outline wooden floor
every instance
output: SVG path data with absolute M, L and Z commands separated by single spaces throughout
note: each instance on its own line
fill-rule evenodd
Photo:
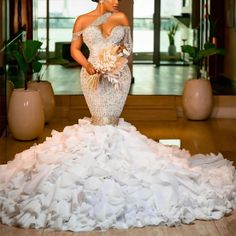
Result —
M 236 119 L 211 119 L 204 121 L 190 121 L 183 118 L 177 118 L 177 120 L 143 121 L 132 121 L 132 124 L 136 126 L 141 133 L 157 141 L 160 139 L 181 139 L 181 148 L 189 150 L 192 155 L 198 153 L 222 153 L 227 159 L 232 160 L 236 166 Z M 65 126 L 77 123 L 76 118 L 68 119 L 56 118 L 46 125 L 40 137 L 36 140 L 24 142 L 17 141 L 12 137 L 10 131 L 7 137 L 0 138 L 0 163 L 3 164 L 12 159 L 13 159 L 15 154 L 24 150 L 35 144 L 43 142 L 47 136 L 50 136 L 52 129 L 62 131 Z
M 112 229 L 104 232 L 100 232 L 98 231 L 81 233 L 67 232 L 60 232 L 47 229 L 38 230 L 30 229 L 21 229 L 7 226 L 3 225 L 0 225 L 0 236 L 178 236 L 182 235 L 187 236 L 197 236 L 201 235 L 208 236 L 236 236 L 236 209 L 232 214 L 221 219 L 217 221 L 195 221 L 194 224 L 188 225 L 183 225 L 175 227 L 153 227 L 137 228 L 126 230 L 116 230 Z
M 147 95 L 178 95 L 182 94 L 184 82 L 188 79 L 194 77 L 195 70 L 193 67 L 175 66 L 167 66 L 157 67 L 151 64 L 150 65 L 134 64 L 133 67 L 133 72 L 134 82 L 131 87 L 130 94 L 135 95 L 140 95 L 138 94 Z M 80 77 L 80 67 L 67 68 L 60 65 L 49 65 L 45 70 L 44 74 L 43 79 L 50 81 L 53 87 L 55 95 L 78 95 L 82 94 L 79 77 Z
M 208 153 L 212 152 L 216 153 L 220 152 L 228 159 L 234 162 L 236 166 L 236 119 L 210 119 L 206 121 L 189 121 L 183 118 L 173 121 L 155 121 L 151 122 L 143 121 L 136 121 L 132 122 L 140 132 L 155 140 L 164 139 L 181 139 L 181 147 L 189 150 L 191 154 L 199 153 Z M 131 236 L 139 236 L 143 235 L 147 236 L 166 235 L 189 235 L 193 236 L 198 235 L 211 235 L 209 236 L 226 235 L 232 236 L 236 235 L 236 210 L 232 214 L 217 221 L 197 221 L 191 225 L 182 225 L 178 227 L 148 227 L 139 229 L 119 230 L 109 230 L 105 232 L 71 233 L 73 232 L 58 232 L 46 229 L 38 230 L 21 229 L 2 225 L 0 225 L 0 236 L 43 236 L 69 236 L 73 235 L 84 236 L 93 236 L 97 235 L 108 236 L 116 236 L 120 235 Z M 29 147 L 35 143 L 39 143 L 44 141 L 46 136 L 49 136 L 53 128 L 59 131 L 61 131 L 65 125 L 71 125 L 77 122 L 76 120 L 60 119 L 55 118 L 55 119 L 45 126 L 44 131 L 38 140 L 27 142 L 21 142 L 14 140 L 10 134 L 6 137 L 2 137 L 0 140 L 0 162 L 3 164 L 12 159 L 16 153 L 21 151 Z
M 181 95 L 182 93 L 185 81 L 191 78 L 196 78 L 195 72 L 196 70 L 191 66 L 163 66 L 157 67 L 152 64 L 133 64 L 133 72 L 134 82 L 131 86 L 129 94 L 132 95 Z M 60 65 L 49 65 L 45 70 L 44 74 L 43 79 L 50 81 L 53 87 L 55 95 L 78 95 L 82 94 L 79 77 L 80 77 L 80 67 L 71 67 L 67 68 Z M 213 93 L 219 95 L 236 95 L 236 81 L 230 81 L 220 78 L 219 81 L 214 81 L 212 84 L 213 89 Z

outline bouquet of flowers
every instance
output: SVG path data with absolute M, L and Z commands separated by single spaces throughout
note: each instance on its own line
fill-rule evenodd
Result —
M 116 87 L 114 88 L 119 88 L 119 87 L 121 83 L 120 76 L 120 72 L 128 60 L 124 57 L 124 53 L 120 52 L 119 53 L 120 47 L 121 46 L 115 45 L 110 46 L 112 47 L 105 48 L 100 51 L 98 55 L 97 61 L 93 64 L 97 72 L 96 74 L 90 76 L 89 82 L 91 87 L 94 89 L 96 89 L 101 78 L 106 79 L 110 82 Z

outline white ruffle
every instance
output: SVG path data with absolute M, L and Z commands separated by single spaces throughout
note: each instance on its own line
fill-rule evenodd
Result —
M 98 229 L 140 227 L 151 225 L 176 225 L 182 223 L 189 223 L 197 219 L 207 220 L 220 218 L 234 208 L 236 203 L 236 186 L 235 169 L 229 161 L 223 158 L 221 154 L 216 155 L 212 154 L 206 155 L 199 154 L 191 157 L 189 153 L 176 147 L 165 146 L 150 139 L 139 133 L 135 127 L 121 119 L 117 127 L 109 126 L 95 126 L 90 123 L 90 119 L 84 118 L 76 125 L 64 127 L 63 132 L 52 131 L 52 136 L 47 138 L 45 142 L 34 146 L 16 155 L 14 160 L 5 165 L 0 166 L 0 221 L 5 224 L 36 228 L 47 227 L 63 230 L 82 231 Z

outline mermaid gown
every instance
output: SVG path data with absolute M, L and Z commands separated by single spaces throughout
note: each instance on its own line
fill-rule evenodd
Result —
M 102 79 L 96 91 L 91 90 L 87 82 L 88 75 L 83 68 L 81 75 L 81 80 L 83 91 L 91 113 L 94 119 L 86 118 L 79 120 L 78 124 L 65 127 L 62 132 L 52 131 L 52 135 L 41 144 L 36 145 L 16 155 L 14 159 L 6 164 L 0 166 L 0 221 L 5 224 L 29 228 L 50 228 L 75 231 L 87 231 L 98 229 L 140 227 L 151 225 L 166 225 L 171 226 L 183 223 L 189 223 L 197 219 L 211 220 L 220 218 L 233 209 L 236 203 L 236 186 L 235 169 L 229 161 L 223 158 L 221 154 L 199 155 L 190 156 L 189 152 L 172 146 L 165 146 L 150 139 L 138 132 L 135 127 L 121 119 L 115 124 L 122 110 L 130 85 L 130 74 L 127 64 L 120 73 L 122 82 L 120 88 L 116 89 L 109 81 Z M 119 43 L 123 40 L 127 48 L 131 47 L 128 27 L 119 26 L 114 28 L 110 36 L 105 39 L 98 27 L 109 15 L 104 15 L 82 32 L 75 33 L 74 37 L 82 37 L 90 49 L 90 62 L 96 61 L 96 54 L 99 48 Z

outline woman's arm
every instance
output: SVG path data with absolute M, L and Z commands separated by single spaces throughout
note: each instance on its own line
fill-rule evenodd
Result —
M 82 30 L 81 24 L 82 26 L 82 21 L 80 17 L 78 17 L 74 25 L 73 32 L 73 40 L 72 40 L 70 49 L 71 55 L 74 59 L 77 62 L 83 67 L 84 67 L 89 74 L 92 75 L 96 73 L 96 71 L 92 64 L 89 62 L 88 61 L 81 51 L 81 47 L 83 43 L 82 35 L 81 28 Z
M 125 34 L 121 44 L 118 50 L 118 52 L 123 53 L 124 56 L 127 57 L 131 54 L 132 50 L 132 41 L 130 29 L 129 21 L 127 17 L 123 12 L 119 12 L 118 14 L 117 12 L 117 17 L 120 25 L 124 26 L 125 32 Z

